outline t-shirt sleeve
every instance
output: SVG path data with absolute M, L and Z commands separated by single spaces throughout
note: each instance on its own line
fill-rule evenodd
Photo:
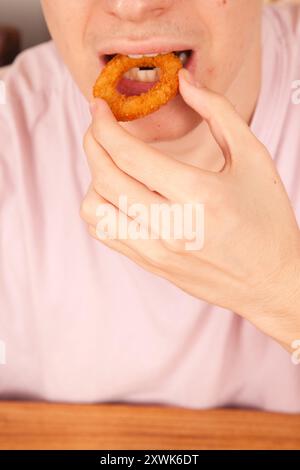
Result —
M 290 3 L 285 4 L 280 4 L 275 7 L 279 9 L 279 10 L 281 14 L 280 15 L 281 19 L 286 23 L 286 27 L 285 29 L 291 33 L 291 35 L 299 37 L 300 35 L 300 4 Z

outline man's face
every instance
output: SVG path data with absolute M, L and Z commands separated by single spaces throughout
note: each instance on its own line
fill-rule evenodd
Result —
M 192 73 L 198 82 L 213 90 L 226 95 L 259 41 L 262 0 L 65 0 L 41 0 L 47 22 L 53 38 L 64 60 L 85 97 L 89 100 L 92 98 L 92 88 L 101 70 L 111 55 L 118 53 L 127 54 L 140 54 L 176 51 L 186 53 L 181 56 L 185 65 Z M 123 125 L 134 134 L 148 141 L 169 140 L 181 137 L 198 125 L 201 119 L 184 102 L 179 95 L 157 112 L 142 119 Z M 149 85 L 135 83 L 141 80 L 153 80 L 153 75 L 139 72 L 127 86 L 126 94 Z

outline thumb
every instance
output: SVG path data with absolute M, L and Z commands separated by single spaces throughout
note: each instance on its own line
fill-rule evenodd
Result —
M 180 92 L 185 102 L 199 114 L 208 124 L 211 132 L 222 151 L 225 159 L 225 166 L 230 165 L 242 155 L 250 140 L 252 145 L 255 138 L 248 126 L 238 113 L 230 102 L 223 96 L 211 91 L 197 83 L 188 70 L 182 68 L 179 73 L 179 80 Z

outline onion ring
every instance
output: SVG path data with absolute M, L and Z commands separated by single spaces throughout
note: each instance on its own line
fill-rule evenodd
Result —
M 118 54 L 111 60 L 107 64 L 102 71 L 95 84 L 93 90 L 93 94 L 95 98 L 102 98 L 107 102 L 118 121 L 130 121 L 141 118 L 156 111 L 162 106 L 166 104 L 178 94 L 179 85 L 178 72 L 183 66 L 179 58 L 172 53 L 150 57 L 146 57 L 134 59 L 127 56 Z M 127 96 L 118 92 L 117 86 L 122 77 L 126 72 L 135 67 L 147 67 L 160 68 L 160 79 L 147 93 L 143 93 L 139 95 Z

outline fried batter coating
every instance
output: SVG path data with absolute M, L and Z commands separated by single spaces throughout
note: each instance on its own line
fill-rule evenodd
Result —
M 130 121 L 141 118 L 156 111 L 162 106 L 166 104 L 177 95 L 179 87 L 178 71 L 183 67 L 180 59 L 172 53 L 150 57 L 144 57 L 139 59 L 135 59 L 122 55 L 117 55 L 105 66 L 97 80 L 94 87 L 93 92 L 94 97 L 104 99 L 109 105 L 113 113 L 118 121 Z M 160 69 L 160 79 L 148 92 L 133 96 L 127 96 L 118 92 L 117 86 L 122 77 L 126 72 L 135 67 L 151 67 Z

